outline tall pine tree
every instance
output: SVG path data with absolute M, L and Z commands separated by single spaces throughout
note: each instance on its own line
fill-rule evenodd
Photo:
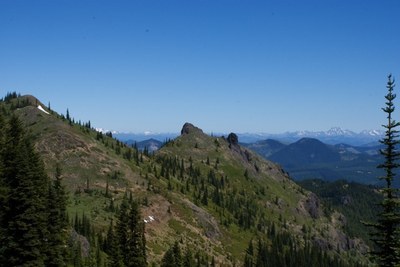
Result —
M 30 141 L 25 135 L 21 121 L 16 116 L 12 116 L 5 131 L 4 146 L 2 153 L 3 169 L 3 183 L 7 190 L 5 198 L 3 201 L 2 230 L 0 256 L 0 265 L 5 266 L 43 266 L 46 259 L 46 239 L 48 235 L 46 222 L 47 220 L 47 214 L 46 203 L 49 179 L 45 173 L 43 164 Z
M 0 208 L 0 245 L 4 241 L 5 233 L 5 222 L 4 220 L 6 203 L 7 189 L 4 176 L 3 173 L 3 165 L 4 143 L 4 138 L 5 122 L 1 112 L 0 113 Z M 1 245 L 0 247 L 0 263 L 5 261 L 1 259 L 3 255 L 3 249 Z
M 393 119 L 393 114 L 395 110 L 394 100 L 397 96 L 393 92 L 395 85 L 391 75 L 389 75 L 387 85 L 388 92 L 385 97 L 386 101 L 386 106 L 382 110 L 387 114 L 387 124 L 382 126 L 385 128 L 385 136 L 380 142 L 385 146 L 380 152 L 385 158 L 384 163 L 379 165 L 378 168 L 382 168 L 385 172 L 384 176 L 379 178 L 385 182 L 385 186 L 382 190 L 384 200 L 379 204 L 383 210 L 378 214 L 378 218 L 376 223 L 367 223 L 366 225 L 370 226 L 375 230 L 372 234 L 372 241 L 376 244 L 376 249 L 372 252 L 379 266 L 383 266 L 387 267 L 394 266 L 400 266 L 400 237 L 399 233 L 400 219 L 400 207 L 398 195 L 398 189 L 393 188 L 393 181 L 395 178 L 395 171 L 399 166 L 398 161 L 400 154 L 396 147 L 399 143 L 398 137 L 399 137 L 397 128 L 400 124 Z
M 128 238 L 129 240 L 128 233 L 128 225 L 129 221 L 128 214 L 129 205 L 127 197 L 127 195 L 125 192 L 117 217 L 117 221 L 115 229 L 118 247 L 119 252 L 122 256 L 122 260 L 124 263 L 126 267 L 129 261 L 129 247 L 127 246 Z
M 117 222 L 115 228 L 112 223 L 112 221 L 108 230 L 105 251 L 109 256 L 109 262 L 111 266 L 115 266 L 142 267 L 147 266 L 146 249 L 146 243 L 144 231 L 144 223 L 141 217 L 138 203 L 135 201 L 128 201 L 127 195 L 125 194 L 120 207 L 117 217 Z
M 146 247 L 146 242 L 144 232 L 144 223 L 141 216 L 139 205 L 137 201 L 133 201 L 131 204 L 128 216 L 128 237 L 127 246 L 129 250 L 127 257 L 128 262 L 127 266 L 132 267 L 142 267 L 147 266 Z
M 48 199 L 47 203 L 48 215 L 47 225 L 48 229 L 47 245 L 48 251 L 48 256 L 46 262 L 46 266 L 50 267 L 51 266 L 57 267 L 58 266 L 63 266 L 65 261 L 67 260 L 67 253 L 66 246 L 68 221 L 67 220 L 67 212 L 66 210 L 67 198 L 65 190 L 61 182 L 61 167 L 58 165 L 56 165 L 55 180 L 49 184 Z

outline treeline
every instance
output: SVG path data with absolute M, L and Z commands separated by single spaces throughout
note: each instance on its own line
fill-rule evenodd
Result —
M 36 104 L 37 105 L 39 103 L 31 103 L 29 99 L 30 98 L 21 98 L 21 96 L 19 93 L 13 92 L 8 92 L 4 98 L 0 99 L 0 101 L 10 105 L 10 110 L 12 111 L 16 109 L 22 108 L 28 106 L 32 104 Z M 7 111 L 3 105 L 2 110 L 2 112 L 4 113 L 8 112 Z M 15 101 L 12 100 L 16 99 L 15 100 Z
M 161 263 L 161 267 L 202 267 L 200 266 L 209 267 L 216 267 L 216 262 L 214 257 L 212 257 L 210 262 L 208 255 L 202 255 L 200 251 L 196 251 L 194 255 L 192 250 L 188 247 L 183 251 L 179 242 L 177 241 L 168 249 L 164 255 Z
M 65 117 L 63 114 L 59 117 L 65 121 L 71 126 L 77 126 L 83 132 L 87 134 L 93 134 L 93 130 L 95 132 L 95 136 L 96 140 L 100 142 L 107 147 L 109 147 L 114 150 L 116 154 L 121 156 L 125 159 L 129 161 L 134 161 L 138 165 L 144 162 L 144 157 L 151 157 L 147 148 L 141 151 L 137 148 L 136 143 L 130 146 L 124 143 L 113 137 L 112 132 L 107 132 L 105 133 L 98 131 L 92 127 L 90 120 L 87 122 L 81 122 L 80 120 L 76 121 L 70 114 L 69 109 L 67 109 Z
M 267 239 L 259 238 L 250 241 L 244 258 L 244 267 L 274 267 L 278 266 L 293 267 L 303 266 L 314 267 L 360 267 L 365 265 L 354 260 L 344 261 L 337 255 L 331 255 L 316 245 L 313 244 L 312 241 L 306 240 L 304 245 L 297 242 L 290 233 L 276 231 L 273 225 L 268 232 Z

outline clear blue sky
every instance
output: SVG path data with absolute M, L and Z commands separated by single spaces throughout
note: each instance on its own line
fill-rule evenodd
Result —
M 208 132 L 261 132 L 276 133 L 295 130 L 326 130 L 333 126 L 358 131 L 365 129 L 379 129 L 385 118 L 380 109 L 384 104 L 385 87 L 388 72 L 398 78 L 400 91 L 400 1 L 342 0 L 289 1 L 183 0 L 82 1 L 0 0 L 0 92 L 2 96 L 11 91 L 34 95 L 46 104 L 50 101 L 52 109 L 65 114 L 67 107 L 74 119 L 91 120 L 93 126 L 112 130 L 138 132 L 178 132 L 185 121 L 191 122 Z

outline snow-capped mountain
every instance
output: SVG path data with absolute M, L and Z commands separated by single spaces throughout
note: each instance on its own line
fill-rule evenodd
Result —
M 107 133 L 111 132 L 113 135 L 116 134 L 120 133 L 116 131 L 113 131 L 101 128 L 95 128 L 96 131 L 104 134 Z
M 284 143 L 291 143 L 305 137 L 315 138 L 327 144 L 337 144 L 344 143 L 357 146 L 369 144 L 374 145 L 384 136 L 384 131 L 378 130 L 365 130 L 358 133 L 338 127 L 334 127 L 326 131 L 301 131 L 287 132 L 278 134 L 260 133 L 235 133 L 238 135 L 240 143 L 251 143 L 262 140 L 271 139 L 277 140 Z M 179 135 L 179 133 L 155 133 L 151 132 L 137 133 L 131 133 L 113 132 L 113 136 L 123 141 L 133 140 L 138 142 L 150 139 L 158 140 L 162 142 L 168 139 L 172 139 Z M 229 133 L 213 133 L 214 136 L 227 136 Z
M 334 127 L 324 133 L 327 135 L 332 136 L 352 136 L 356 134 L 352 131 L 348 130 L 344 130 L 339 127 Z
M 238 134 L 240 142 L 249 143 L 261 140 L 269 139 L 273 139 L 278 140 L 284 143 L 291 143 L 305 137 L 315 138 L 325 143 L 330 144 L 337 144 L 344 143 L 352 145 L 358 145 L 373 144 L 383 137 L 385 131 L 377 130 L 365 130 L 358 133 L 338 127 L 334 127 L 326 131 L 303 131 L 287 132 L 280 134 L 254 134 L 248 133 L 242 134 Z

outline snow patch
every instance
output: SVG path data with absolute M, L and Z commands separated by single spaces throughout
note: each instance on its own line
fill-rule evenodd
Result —
M 95 131 L 99 132 L 104 134 L 107 133 L 111 132 L 112 134 L 116 134 L 120 133 L 117 131 L 113 131 L 101 128 L 95 128 Z
M 149 223 L 155 221 L 154 216 L 149 216 L 143 220 L 145 224 L 146 223 Z
M 43 112 L 47 114 L 51 114 L 45 110 L 41 105 L 37 105 L 39 106 L 37 108 Z

